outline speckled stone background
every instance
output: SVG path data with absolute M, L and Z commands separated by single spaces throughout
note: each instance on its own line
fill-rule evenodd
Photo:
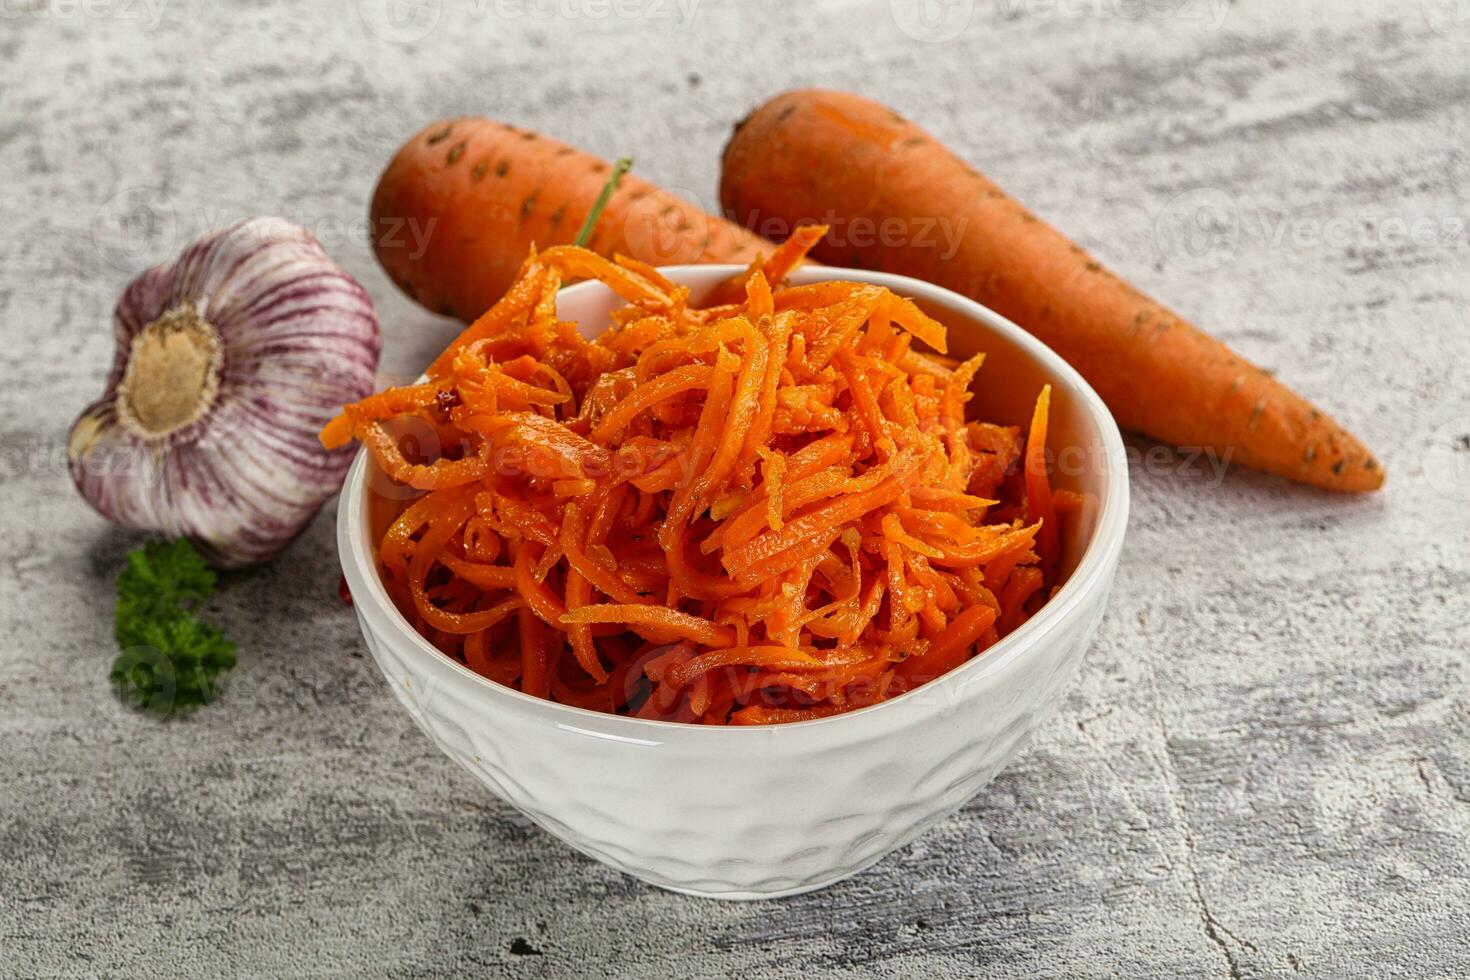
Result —
M 1459 977 L 1470 974 L 1470 284 L 1470 11 L 1452 1 L 954 0 L 797 3 L 686 0 L 363 0 L 359 4 L 161 0 L 0 0 L 0 792 L 0 975 L 880 975 Z M 729 125 L 768 93 L 803 83 L 858 88 L 914 117 L 1123 273 L 1192 316 L 1350 422 L 1388 463 L 1390 485 L 1374 499 L 1337 499 L 1239 471 L 1219 478 L 1136 439 L 1133 520 L 1110 615 L 1061 713 L 997 782 L 930 836 L 859 877 L 814 895 L 779 902 L 722 904 L 664 894 L 591 863 L 531 827 L 440 756 L 387 695 L 337 594 L 331 508 L 278 563 L 226 579 L 212 611 L 240 643 L 241 661 L 224 701 L 185 721 L 161 725 L 126 712 L 107 693 L 112 579 L 136 537 L 112 530 L 74 498 L 64 469 L 63 435 L 111 359 L 107 316 L 124 281 L 198 233 L 245 214 L 278 213 L 309 225 L 374 295 L 387 326 L 386 376 L 412 376 L 453 329 L 400 297 L 372 261 L 362 217 L 377 172 L 402 139 L 435 116 L 482 111 L 610 155 L 636 153 L 640 172 L 709 205 Z

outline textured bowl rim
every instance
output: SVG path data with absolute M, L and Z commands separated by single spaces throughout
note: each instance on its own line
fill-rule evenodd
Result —
M 1007 338 L 1035 362 L 1055 386 L 1059 383 L 1079 402 L 1097 426 L 1104 451 L 1104 496 L 1097 526 L 1070 578 L 1034 616 L 981 655 L 904 694 L 860 709 L 811 720 L 768 725 L 703 725 L 611 714 L 537 698 L 486 678 L 442 653 L 415 630 L 389 598 L 380 576 L 365 520 L 368 452 L 361 448 L 348 473 L 338 507 L 339 558 L 355 605 L 363 615 L 369 611 L 395 631 L 399 650 L 411 649 L 416 657 L 454 671 L 492 696 L 505 698 L 546 715 L 546 720 L 588 735 L 645 744 L 699 731 L 713 738 L 770 738 L 778 733 L 857 726 L 911 700 L 967 686 L 1004 669 L 1057 629 L 1097 588 L 1105 588 L 1124 542 L 1129 506 L 1129 479 L 1124 444 L 1114 418 L 1095 391 L 1068 362 L 1025 330 L 986 307 L 953 291 L 908 276 L 827 266 L 804 266 L 794 271 L 787 281 L 805 283 L 837 280 L 879 284 L 908 297 L 953 305 L 982 327 Z M 744 265 L 669 265 L 658 270 L 676 283 L 718 281 L 740 273 Z M 591 279 L 560 290 L 559 298 L 608 287 Z

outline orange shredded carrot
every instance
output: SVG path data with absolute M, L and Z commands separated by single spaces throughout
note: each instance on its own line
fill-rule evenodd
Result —
M 783 281 L 826 230 L 816 225 L 798 233 L 719 292 L 717 305 L 691 308 L 688 291 L 641 262 L 559 247 L 530 255 L 510 291 L 434 360 L 424 383 L 384 391 L 348 407 L 321 432 L 328 446 L 361 440 L 387 477 L 413 488 L 378 547 L 386 589 L 410 622 L 441 650 L 498 683 L 569 705 L 668 721 L 714 724 L 773 724 L 827 717 L 897 696 L 972 659 L 1029 619 L 1055 589 L 1063 529 L 1083 503 L 1073 490 L 1052 487 L 1045 452 L 1051 391 L 1043 388 L 1027 429 L 963 417 L 982 356 L 961 363 L 945 356 L 945 329 L 910 301 L 874 285 L 830 281 L 791 288 Z M 596 277 L 625 301 L 604 336 L 589 342 L 556 316 L 556 291 L 564 280 Z M 439 451 L 415 456 L 399 433 L 432 431 Z
M 1054 503 L 1050 486 L 1045 448 L 1051 392 L 1050 385 L 1044 385 L 1036 404 L 1025 451 L 1026 512 L 1030 523 L 1039 524 L 1038 549 L 1043 563 L 1049 568 L 1054 567 L 1058 554 L 1059 541 Z

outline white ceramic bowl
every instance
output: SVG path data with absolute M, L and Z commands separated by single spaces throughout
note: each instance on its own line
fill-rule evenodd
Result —
M 947 290 L 908 277 L 806 266 L 792 276 L 794 283 L 841 279 L 878 283 L 915 300 L 948 326 L 952 354 L 988 353 L 970 410 L 975 417 L 1025 425 L 1041 384 L 1053 384 L 1050 445 L 1059 450 L 1054 484 L 1083 492 L 1087 501 L 1064 540 L 1066 583 L 1035 617 L 981 656 L 910 693 L 862 710 L 810 722 L 764 727 L 695 726 L 615 716 L 554 704 L 496 684 L 446 657 L 415 633 L 385 594 L 374 557 L 374 542 L 389 517 L 368 455 L 361 453 L 346 481 L 337 525 L 341 559 L 366 642 L 397 697 L 438 747 L 499 796 L 555 836 L 593 858 L 660 887 L 711 897 L 738 899 L 781 896 L 816 889 L 863 869 L 915 838 L 980 791 L 1022 747 L 1035 727 L 1054 710 L 1103 614 L 1123 539 L 1128 505 L 1127 469 L 1118 429 L 1097 394 L 1057 355 L 1004 318 Z M 617 300 L 600 283 L 570 286 L 559 297 L 559 313 L 591 336 L 602 330 Z M 672 280 L 691 286 L 695 298 L 738 271 L 734 266 L 681 266 L 663 270 Z

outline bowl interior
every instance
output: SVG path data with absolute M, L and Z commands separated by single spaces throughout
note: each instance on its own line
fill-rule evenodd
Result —
M 910 299 L 948 328 L 949 355 L 963 359 L 983 350 L 987 358 L 976 379 L 967 412 L 968 417 L 1027 429 L 1041 386 L 1052 384 L 1048 445 L 1052 451 L 1052 486 L 1080 493 L 1083 505 L 1063 526 L 1060 578 L 1065 586 L 1093 551 L 1092 568 L 1109 567 L 1122 539 L 1127 510 L 1127 472 L 1121 438 L 1108 410 L 1082 378 L 1056 354 L 1008 320 L 961 296 L 916 279 L 867 271 L 810 266 L 797 269 L 788 281 L 801 284 L 835 279 L 879 283 Z M 373 592 L 388 606 L 387 614 L 427 655 L 442 656 L 416 634 L 387 599 L 373 555 L 384 532 L 406 504 L 403 493 L 372 492 L 385 480 L 367 453 L 350 478 L 368 486 L 350 488 L 361 501 L 364 537 L 353 544 L 375 579 Z M 558 297 L 558 316 L 577 323 L 584 336 L 595 337 L 608 327 L 610 313 L 624 303 L 599 282 L 583 282 L 563 289 Z M 1038 615 L 987 653 L 946 676 L 999 669 L 1003 648 L 1015 648 L 1020 641 L 1057 617 L 1085 583 L 1078 582 L 1052 598 Z M 694 303 L 742 269 L 730 265 L 671 266 L 660 270 L 666 277 L 689 288 Z M 607 720 L 659 726 L 669 724 L 601 715 Z M 826 725 L 853 715 L 800 723 L 802 727 Z M 580 709 L 540 702 L 584 717 L 590 713 Z M 461 667 L 466 674 L 494 685 Z M 503 691 L 524 698 L 507 687 Z

